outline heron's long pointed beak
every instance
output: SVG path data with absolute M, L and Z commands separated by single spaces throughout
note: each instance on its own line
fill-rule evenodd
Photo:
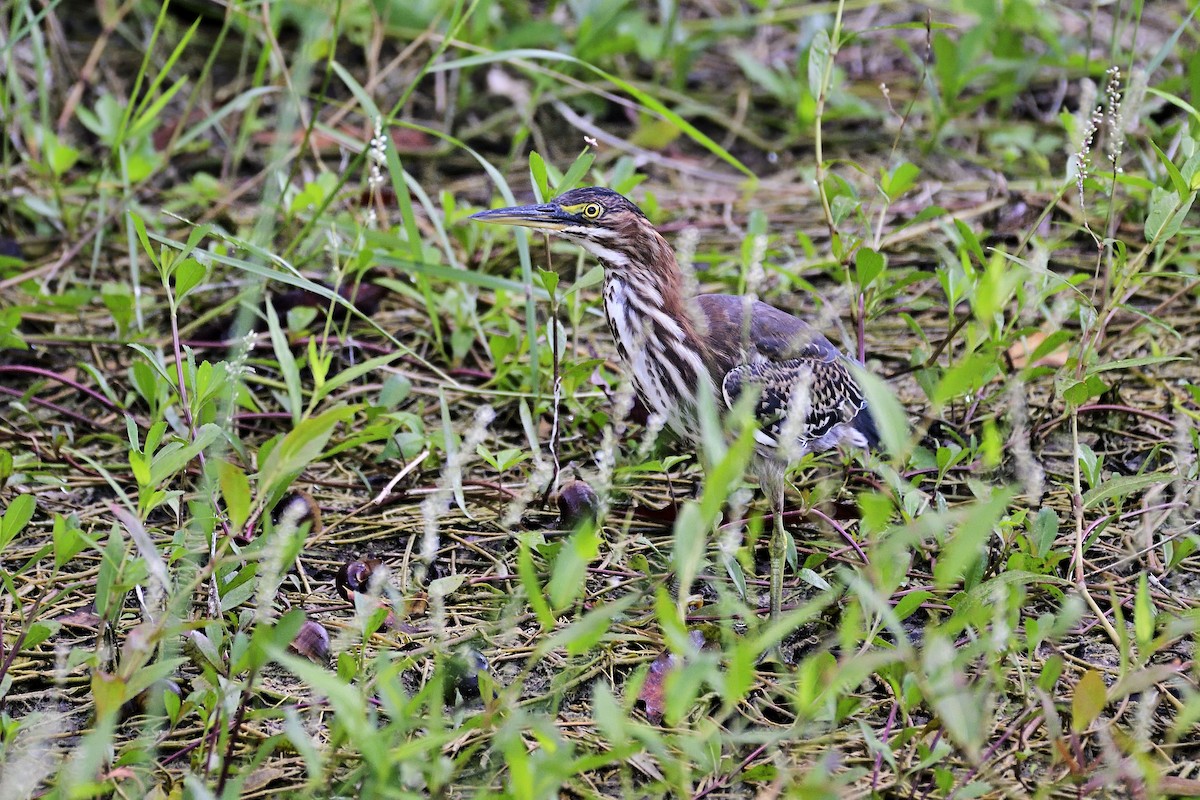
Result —
M 469 218 L 483 222 L 556 231 L 560 231 L 578 222 L 574 216 L 565 212 L 557 205 L 553 203 L 535 204 L 490 210 L 474 214 Z

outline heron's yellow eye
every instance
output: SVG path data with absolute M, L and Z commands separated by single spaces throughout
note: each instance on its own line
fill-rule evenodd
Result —
M 593 220 L 597 219 L 603 212 L 603 209 L 601 205 L 593 202 L 594 203 L 588 203 L 582 210 L 582 214 L 586 219 Z

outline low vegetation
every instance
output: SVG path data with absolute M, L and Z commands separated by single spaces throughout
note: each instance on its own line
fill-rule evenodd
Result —
M 1193 205 L 1200 186 L 1200 34 L 1194 2 L 663 2 L 148 2 L 81 4 L 16 0 L 0 10 L 0 699 L 0 798 L 163 797 L 1151 797 L 1200 795 L 1198 472 L 1200 248 Z M 702 461 L 648 423 L 619 364 L 603 318 L 599 267 L 573 247 L 465 220 L 486 207 L 550 197 L 576 185 L 605 185 L 636 199 L 706 290 L 749 293 L 810 320 L 866 363 L 867 392 L 884 428 L 885 452 L 810 456 L 793 469 L 787 522 L 794 544 L 781 620 L 766 615 L 768 506 L 745 473 L 750 439 L 713 431 Z

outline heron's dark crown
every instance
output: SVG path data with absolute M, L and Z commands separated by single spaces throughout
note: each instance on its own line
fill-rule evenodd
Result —
M 550 202 L 484 211 L 472 216 L 479 221 L 545 230 L 575 242 L 596 256 L 607 269 L 615 272 L 648 271 L 671 280 L 678 269 L 673 251 L 635 204 L 615 191 L 598 187 L 585 187 L 567 191 Z
M 646 269 L 656 273 L 677 270 L 673 252 L 637 205 L 614 190 L 597 187 L 583 187 L 566 192 L 553 201 L 563 214 L 573 216 L 576 223 L 560 231 L 560 235 L 575 242 L 593 254 L 610 270 Z
M 591 220 L 597 226 L 605 225 L 607 215 L 631 215 L 646 221 L 645 215 L 637 205 L 622 195 L 610 189 L 599 187 L 582 187 L 565 192 L 552 201 L 564 211 L 582 214 L 590 203 L 598 204 L 604 211 L 601 215 Z

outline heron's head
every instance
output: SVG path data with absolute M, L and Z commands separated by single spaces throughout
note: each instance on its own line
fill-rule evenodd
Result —
M 472 215 L 471 220 L 545 230 L 575 242 L 597 256 L 606 267 L 619 269 L 643 262 L 647 254 L 657 252 L 661 238 L 639 208 L 625 197 L 609 189 L 594 187 L 585 187 L 569 191 L 549 202 L 489 210 Z

